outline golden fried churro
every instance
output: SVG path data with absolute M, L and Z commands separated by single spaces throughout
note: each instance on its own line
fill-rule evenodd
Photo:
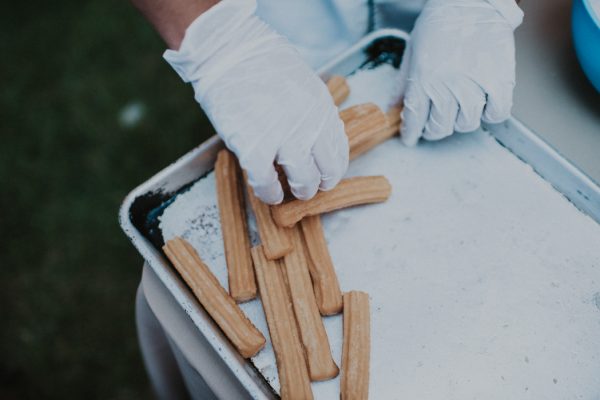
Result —
M 256 297 L 257 291 L 250 248 L 246 218 L 246 212 L 240 168 L 234 155 L 225 148 L 218 153 L 215 169 L 218 203 L 228 273 L 229 293 L 238 302 L 248 301 Z
M 332 358 L 328 338 L 316 303 L 302 240 L 300 228 L 298 227 L 292 230 L 292 236 L 294 249 L 283 258 L 284 270 L 284 276 L 290 291 L 294 312 L 299 329 L 300 335 L 306 354 L 309 374 L 312 381 L 319 381 L 329 379 L 337 376 L 339 370 Z
M 294 200 L 278 205 L 271 207 L 271 212 L 274 220 L 279 226 L 286 227 L 292 227 L 305 216 L 317 215 L 323 213 L 343 208 L 357 205 L 382 202 L 388 199 L 391 193 L 391 187 L 387 179 L 382 176 L 368 176 L 366 177 L 354 177 L 342 180 L 335 188 L 329 191 L 320 191 L 311 199 L 306 201 Z
M 264 203 L 254 195 L 252 188 L 247 183 L 248 195 L 256 220 L 259 233 L 266 257 L 271 260 L 280 258 L 289 253 L 292 249 L 292 244 L 290 236 L 290 230 L 279 226 L 273 221 L 269 205 Z
M 274 349 L 280 384 L 280 394 L 282 399 L 313 399 L 305 357 L 288 289 L 283 276 L 283 267 L 280 261 L 267 259 L 264 253 L 263 246 L 255 246 L 251 251 L 255 266 L 260 295 L 268 326 L 271 340 Z
M 368 136 L 364 134 L 356 135 L 355 141 L 352 141 L 350 149 L 350 160 L 352 160 L 390 138 L 399 133 L 400 125 L 400 116 L 401 108 L 393 107 L 386 113 L 387 119 L 387 124 L 375 131 L 371 131 Z
M 348 96 L 350 92 L 350 89 L 344 76 L 334 75 L 327 81 L 327 87 L 333 99 L 336 106 L 339 106 Z
M 232 298 L 219 283 L 217 279 L 203 262 L 193 247 L 183 239 L 176 237 L 167 242 L 163 247 L 164 252 L 205 309 L 244 358 L 253 357 L 265 344 L 265 338 L 261 333 L 244 314 Z
M 303 234 L 304 242 L 307 254 L 309 269 L 313 284 L 315 296 L 319 310 L 322 315 L 331 315 L 338 314 L 342 309 L 342 295 L 336 273 L 328 249 L 319 215 L 305 217 L 301 220 L 300 224 Z
M 357 155 L 361 154 L 370 148 L 369 144 L 377 134 L 388 127 L 388 120 L 386 115 L 374 104 L 370 103 L 366 103 L 351 107 L 340 112 L 340 116 L 344 124 L 346 134 L 348 138 L 350 151 L 350 159 L 354 159 Z
M 393 106 L 387 111 L 386 115 L 388 119 L 388 125 L 391 127 L 395 127 L 396 129 L 396 134 L 399 130 L 399 129 L 401 122 L 401 114 L 403 107 L 401 106 Z
M 370 318 L 369 299 L 367 293 L 354 291 L 343 294 L 344 307 L 343 318 L 343 342 L 342 365 L 341 380 L 340 387 L 342 400 L 368 400 L 369 380 L 370 348 Z

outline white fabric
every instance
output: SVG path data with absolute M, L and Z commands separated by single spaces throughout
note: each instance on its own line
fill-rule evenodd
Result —
M 302 59 L 291 44 L 254 15 L 257 3 L 253 0 L 224 0 L 195 20 L 188 28 L 179 51 L 167 50 L 163 56 L 186 82 L 191 82 L 195 92 L 195 96 L 229 149 L 235 152 L 257 196 L 267 203 L 275 204 L 282 201 L 283 193 L 273 163 L 277 162 L 284 168 L 293 194 L 300 199 L 312 198 L 318 189 L 327 190 L 333 188 L 345 173 L 348 163 L 348 145 L 341 120 L 325 85 Z
M 428 0 L 374 0 L 375 10 L 375 14 L 374 29 L 385 28 L 396 28 L 404 30 L 408 32 L 412 30 L 415 21 L 427 1 Z
M 368 20 L 367 22 L 368 12 L 366 0 L 341 0 L 336 1 L 328 0 L 258 0 L 257 15 L 264 20 L 276 31 L 288 39 L 298 50 L 304 60 L 315 69 L 356 42 L 367 32 Z
M 513 30 L 522 20 L 522 12 L 513 0 L 498 0 L 492 3 L 503 3 L 502 13 L 490 2 L 482 0 L 429 0 L 417 21 L 407 48 L 401 71 L 404 101 L 402 139 L 408 145 L 415 145 L 420 137 L 429 140 L 438 140 L 450 135 L 455 131 L 464 132 L 472 131 L 479 127 L 481 119 L 491 123 L 501 122 L 510 116 L 513 89 L 515 84 L 515 50 Z M 510 14 L 510 22 L 506 16 Z
M 369 26 L 369 9 L 368 0 L 258 0 L 257 15 L 264 20 L 280 34 L 284 36 L 298 49 L 302 56 L 313 68 L 317 68 L 355 43 L 371 29 L 375 29 L 391 27 L 410 31 L 418 14 L 427 0 L 374 0 L 373 19 L 373 26 Z
M 149 266 L 145 263 L 140 286 L 144 293 L 139 293 L 136 310 L 138 334 L 145 363 L 154 387 L 159 398 L 172 399 L 182 398 L 180 393 L 187 391 L 192 399 L 212 399 L 213 394 L 218 399 L 246 399 L 250 397 L 240 382 L 233 378 L 224 362 L 200 333 L 190 318 Z M 151 323 L 154 316 L 160 325 Z M 161 352 L 156 352 L 153 348 L 162 348 Z M 173 367 L 173 359 L 177 363 L 177 368 Z
M 160 400 L 175 399 L 185 399 L 189 397 L 183 379 L 183 369 L 174 354 L 174 350 L 161 325 L 170 321 L 166 320 L 159 322 L 147 303 L 141 282 L 136 294 L 135 318 L 139 345 L 148 376 L 156 398 Z

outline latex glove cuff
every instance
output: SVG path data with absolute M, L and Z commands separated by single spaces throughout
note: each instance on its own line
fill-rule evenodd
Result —
M 235 46 L 235 44 L 242 44 L 252 30 L 260 29 L 263 24 L 254 17 L 256 6 L 256 0 L 223 0 L 195 19 L 187 29 L 179 50 L 165 50 L 163 57 L 179 75 L 183 81 L 197 83 L 200 88 L 206 88 L 223 73 L 227 63 L 217 54 L 225 54 L 232 62 L 234 57 L 244 51 L 243 46 Z

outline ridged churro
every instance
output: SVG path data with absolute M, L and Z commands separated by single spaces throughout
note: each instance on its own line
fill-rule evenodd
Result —
M 260 295 L 268 326 L 271 340 L 274 349 L 280 384 L 280 394 L 282 399 L 313 399 L 307 366 L 290 296 L 283 274 L 283 267 L 280 261 L 267 259 L 264 253 L 263 246 L 255 246 L 251 251 L 255 266 Z
M 215 170 L 218 204 L 228 273 L 229 293 L 237 302 L 247 301 L 255 298 L 257 291 L 250 248 L 246 218 L 246 212 L 242 182 L 241 172 L 235 156 L 224 148 L 218 153 Z
M 300 223 L 303 235 L 305 248 L 306 249 L 310 274 L 312 279 L 315 296 L 319 310 L 322 315 L 331 315 L 338 314 L 342 309 L 342 295 L 333 263 L 326 242 L 321 222 L 320 216 L 316 215 L 303 218 Z
M 217 279 L 205 264 L 192 246 L 181 238 L 175 237 L 167 242 L 163 247 L 164 252 L 204 308 L 217 324 L 244 358 L 248 358 L 253 356 L 265 346 L 265 338 L 261 333 L 244 314 L 234 300 L 219 283 Z
M 316 302 L 302 240 L 300 228 L 296 227 L 292 232 L 294 249 L 283 258 L 284 276 L 290 291 L 294 312 L 297 321 L 301 339 L 305 350 L 310 378 L 314 381 L 319 381 L 333 378 L 338 375 L 339 370 L 332 357 L 328 339 Z
M 292 249 L 292 244 L 289 229 L 279 226 L 273 221 L 269 205 L 263 202 L 255 196 L 251 187 L 247 184 L 248 195 L 252 209 L 253 209 L 259 233 L 266 257 L 271 260 L 280 258 L 289 253 Z
M 347 135 L 350 149 L 350 160 L 370 149 L 374 145 L 369 145 L 378 134 L 388 128 L 388 120 L 386 114 L 373 103 L 366 103 L 351 107 L 340 112 L 340 117 L 344 123 L 346 135 Z
M 344 303 L 343 324 L 343 342 L 342 365 L 340 388 L 341 396 L 342 400 L 368 400 L 370 367 L 370 314 L 368 293 L 353 291 L 344 294 L 343 299 Z
M 375 147 L 395 135 L 398 134 L 400 126 L 400 116 L 401 108 L 393 107 L 386 113 L 387 120 L 385 125 L 378 125 L 378 130 L 372 130 L 366 134 L 358 132 L 350 144 L 350 161 Z
M 342 180 L 335 188 L 329 191 L 320 191 L 311 199 L 306 201 L 294 200 L 279 205 L 271 206 L 271 212 L 274 220 L 280 227 L 292 227 L 305 216 L 317 215 L 323 213 L 343 208 L 357 205 L 382 202 L 388 199 L 391 193 L 391 187 L 387 179 L 382 176 L 369 176 L 365 177 L 354 177 Z
M 326 85 L 333 99 L 336 106 L 339 106 L 348 96 L 350 92 L 350 89 L 345 78 L 339 75 L 334 75 L 329 78 Z

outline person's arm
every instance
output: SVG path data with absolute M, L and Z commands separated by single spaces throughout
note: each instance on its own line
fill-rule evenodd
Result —
M 134 5 L 146 18 L 153 26 L 166 43 L 169 48 L 174 49 L 178 49 L 188 26 L 200 15 L 216 4 L 220 0 L 130 0 Z

